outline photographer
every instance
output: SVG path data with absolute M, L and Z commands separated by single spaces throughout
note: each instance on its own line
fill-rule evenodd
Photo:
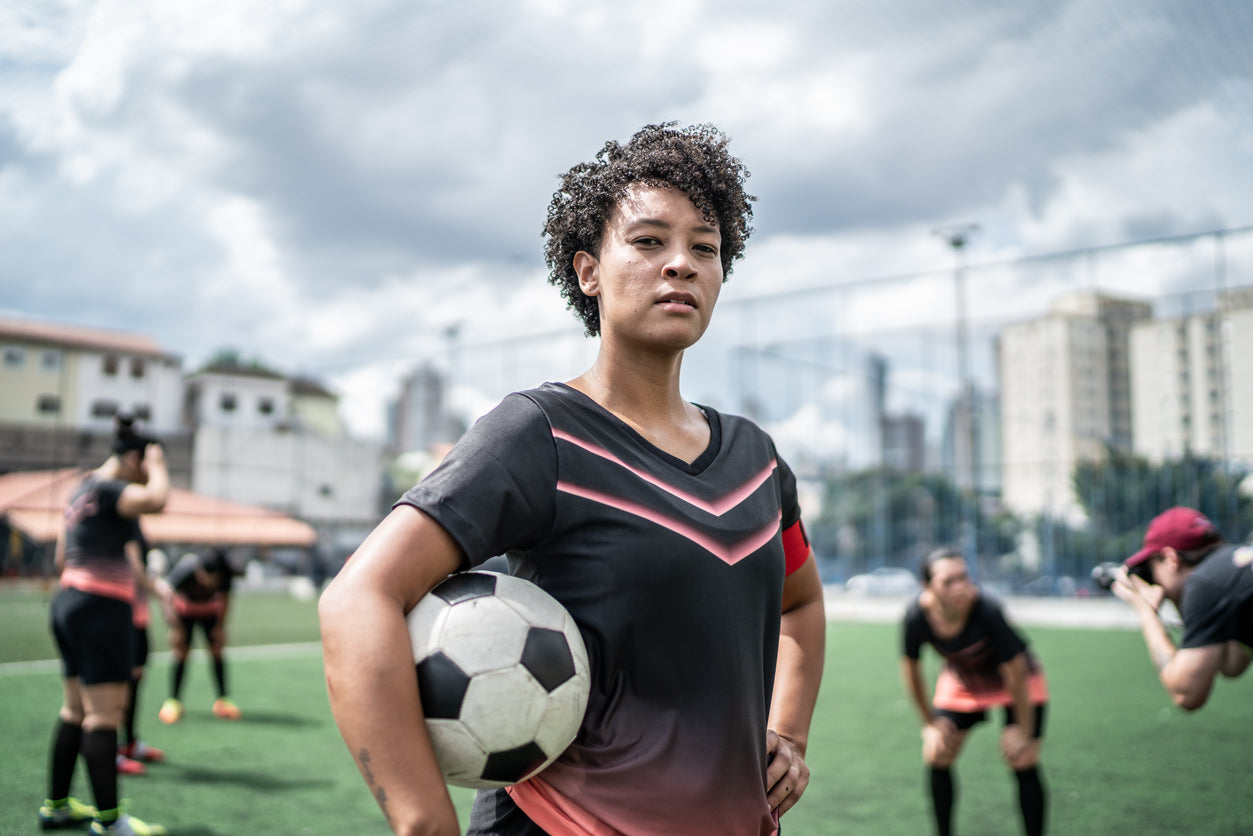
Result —
M 1155 517 L 1148 525 L 1142 549 L 1125 561 L 1112 586 L 1113 593 L 1136 608 L 1150 656 L 1158 669 L 1161 683 L 1179 707 L 1192 712 L 1207 701 L 1216 673 L 1233 678 L 1245 672 L 1253 656 L 1253 547 L 1227 544 L 1211 521 L 1197 510 L 1176 506 Z M 1163 600 L 1170 600 L 1178 607 L 1183 623 L 1183 639 L 1177 649 L 1158 613 Z

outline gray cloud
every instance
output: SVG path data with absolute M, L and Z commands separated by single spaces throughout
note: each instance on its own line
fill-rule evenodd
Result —
M 307 3 L 302 9 L 209 10 L 192 20 L 176 4 L 129 0 L 81 8 L 31 7 L 24 18 L 0 11 L 0 307 L 10 312 L 150 333 L 173 350 L 195 358 L 228 343 L 290 368 L 342 370 L 345 359 L 420 354 L 449 317 L 489 321 L 492 333 L 525 332 L 535 316 L 505 323 L 512 297 L 542 281 L 540 226 L 558 173 L 649 121 L 715 121 L 753 171 L 758 233 L 744 266 L 745 281 L 754 282 L 753 247 L 789 255 L 789 272 L 773 282 L 923 269 L 944 263 L 942 248 L 924 249 L 918 229 L 977 217 L 1002 256 L 1253 222 L 1253 6 L 1243 2 L 1080 0 L 1059 3 L 797 2 L 769 11 L 752 2 L 660 2 L 621 7 L 568 3 Z M 314 333 L 355 308 L 377 327 L 343 327 L 342 340 Z

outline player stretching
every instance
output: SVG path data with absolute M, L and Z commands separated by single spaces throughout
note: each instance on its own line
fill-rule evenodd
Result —
M 422 720 L 405 613 L 444 576 L 506 552 L 512 572 L 536 582 L 570 611 L 588 646 L 592 685 L 583 725 L 571 747 L 538 776 L 512 787 L 478 793 L 468 832 L 477 836 L 583 836 L 587 834 L 749 836 L 770 835 L 809 782 L 804 756 L 822 669 L 825 626 L 821 583 L 801 523 L 795 478 L 766 434 L 751 422 L 683 399 L 678 385 L 684 352 L 706 332 L 730 264 L 741 254 L 752 214 L 742 166 L 713 127 L 652 125 L 566 172 L 551 202 L 545 229 L 550 278 L 600 345 L 594 366 L 575 379 L 509 395 L 462 438 L 435 471 L 407 493 L 324 591 L 319 607 L 331 707 L 350 750 L 395 833 L 461 833 Z
M 1044 672 L 1021 636 L 1009 625 L 999 605 L 985 597 L 969 578 L 965 561 L 957 550 L 940 549 L 927 556 L 920 573 L 924 588 L 904 617 L 902 672 L 906 690 L 922 717 L 922 755 L 927 767 L 937 829 L 940 836 L 950 835 L 957 792 L 952 768 L 972 727 L 986 719 L 987 708 L 1004 707 L 1006 720 L 1000 740 L 1003 759 L 1015 774 L 1024 828 L 1028 836 L 1044 833 L 1047 799 L 1038 761 L 1048 695 Z M 928 701 L 919 662 L 922 645 L 929 644 L 946 660 L 936 680 L 934 697 Z
M 224 550 L 216 549 L 206 556 L 188 553 L 171 570 L 167 580 L 174 591 L 174 609 L 179 619 L 170 626 L 169 642 L 173 657 L 170 697 L 164 702 L 159 712 L 159 718 L 167 724 L 179 722 L 185 712 L 180 697 L 193 634 L 198 627 L 203 632 L 210 651 L 217 697 L 212 707 L 213 714 L 221 719 L 238 720 L 242 712 L 228 696 L 224 651 L 226 636 L 225 625 L 230 603 L 233 572 Z

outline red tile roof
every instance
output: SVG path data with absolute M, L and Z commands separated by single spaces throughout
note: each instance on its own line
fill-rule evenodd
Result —
M 166 508 L 158 514 L 146 514 L 141 518 L 144 534 L 151 543 L 309 547 L 316 541 L 316 531 L 307 523 L 271 510 L 215 498 L 172 487 Z M 0 475 L 0 513 L 13 526 L 35 541 L 46 543 L 54 542 L 63 523 L 63 508 L 85 471 L 73 469 L 51 471 L 21 472 Z
M 0 317 L 0 340 L 15 340 L 50 345 L 160 357 L 177 357 L 146 335 L 69 325 L 44 321 Z

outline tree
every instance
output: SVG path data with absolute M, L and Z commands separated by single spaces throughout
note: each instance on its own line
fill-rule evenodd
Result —
M 1219 461 L 1189 455 L 1155 464 L 1144 458 L 1108 448 L 1104 460 L 1080 463 L 1074 470 L 1072 481 L 1076 495 L 1090 521 L 1083 536 L 1067 535 L 1074 546 L 1082 543 L 1089 551 L 1088 568 L 1102 561 L 1119 562 L 1140 548 L 1145 528 L 1152 517 L 1173 506 L 1184 505 L 1195 508 L 1208 516 L 1228 540 L 1241 541 L 1253 530 L 1253 497 L 1241 492 L 1240 483 L 1250 474 L 1247 468 L 1226 466 Z
M 969 501 L 950 480 L 938 474 L 902 473 L 884 469 L 871 469 L 836 475 L 826 480 L 822 514 L 810 524 L 810 536 L 817 554 L 837 561 L 842 571 L 852 575 L 884 565 L 914 566 L 931 550 L 941 545 L 957 546 L 961 540 L 962 502 Z M 977 517 L 980 565 L 1013 549 L 1021 523 L 1012 515 L 979 507 Z

